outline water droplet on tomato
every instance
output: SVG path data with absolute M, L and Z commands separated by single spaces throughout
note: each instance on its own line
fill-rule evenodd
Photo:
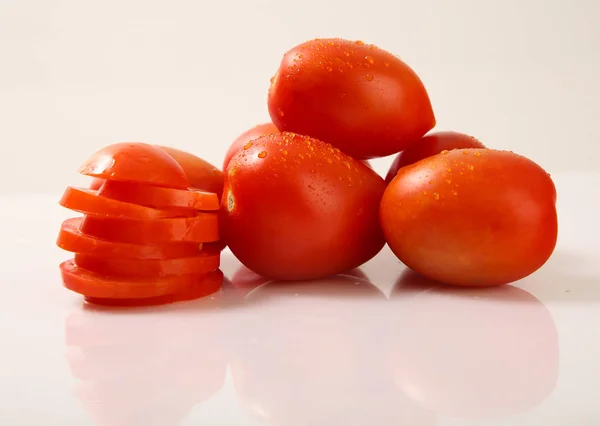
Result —
M 471 171 L 475 170 L 474 169 L 474 166 L 472 165 L 468 165 L 468 169 Z
M 366 76 L 365 77 L 367 81 L 372 81 L 374 78 L 372 74 L 366 74 Z
M 390 65 L 389 62 L 384 62 L 384 66 L 387 67 L 391 66 Z
M 368 64 L 374 64 L 374 59 L 370 56 L 366 56 L 365 59 Z
M 450 168 L 447 169 L 448 172 L 452 172 L 452 169 Z
M 332 67 L 327 67 L 327 71 L 330 72 L 334 71 L 333 70 Z
M 267 156 L 267 152 L 266 151 L 262 151 L 258 153 L 258 157 L 261 158 L 265 158 Z
M 282 155 L 287 155 L 288 153 L 288 151 L 284 149 L 281 149 L 280 152 Z
M 441 154 L 446 155 L 444 154 L 448 154 L 449 151 L 448 150 L 445 150 L 441 151 Z
M 457 191 L 455 190 L 453 190 L 452 193 L 454 196 L 457 196 Z
M 278 112 L 279 116 L 283 117 L 285 115 L 283 110 L 280 108 L 279 107 Z
M 429 183 L 430 185 L 434 183 L 434 180 L 430 180 Z
M 423 195 L 427 195 L 428 193 L 429 192 L 425 191 L 424 190 Z
M 332 164 L 333 160 L 331 158 L 327 158 L 326 161 L 330 164 Z
M 433 193 L 433 197 L 435 200 L 439 200 L 440 198 L 440 197 L 439 193 L 435 192 Z
M 353 64 L 350 62 L 346 62 L 346 64 L 347 68 L 351 69 L 353 68 Z
M 449 179 L 448 179 L 445 181 L 449 184 L 450 184 L 453 182 Z
M 364 45 L 364 42 L 362 40 L 358 40 L 354 42 L 356 43 L 354 44 L 360 45 Z
M 252 147 L 253 143 L 250 141 L 251 142 L 247 142 L 243 147 L 244 150 L 247 150 Z

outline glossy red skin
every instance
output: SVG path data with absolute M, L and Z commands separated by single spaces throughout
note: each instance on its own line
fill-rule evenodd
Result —
M 428 157 L 438 154 L 446 150 L 448 151 L 456 149 L 477 148 L 486 148 L 480 141 L 473 137 L 465 134 L 452 131 L 445 131 L 443 132 L 437 132 L 429 134 L 409 146 L 403 151 L 396 156 L 386 176 L 386 183 L 389 183 L 396 175 L 399 169 Z
M 275 125 L 271 121 L 266 123 L 263 123 L 251 128 L 240 134 L 230 146 L 225 156 L 223 164 L 223 170 L 225 170 L 231 159 L 241 148 L 249 142 L 262 136 L 274 133 L 278 133 L 279 131 Z
M 156 146 L 139 142 L 123 142 L 106 146 L 87 159 L 79 169 L 80 174 L 102 179 L 130 182 L 138 182 L 158 186 L 184 189 L 189 187 L 189 181 L 183 169 L 174 158 Z
M 234 254 L 246 267 L 267 278 L 285 280 L 298 280 L 318 278 L 345 272 L 359 266 L 373 257 L 385 244 L 377 219 L 378 205 L 385 187 L 384 181 L 372 169 L 335 149 L 330 145 L 309 137 L 288 133 L 281 133 L 261 137 L 235 155 L 226 170 L 225 189 L 222 205 L 220 222 L 222 238 Z
M 221 170 L 199 157 L 191 153 L 171 147 L 163 146 L 157 146 L 176 160 L 183 170 L 189 181 L 189 186 L 194 189 L 202 190 L 217 194 L 220 200 L 223 189 L 223 174 Z
M 556 245 L 558 228 L 554 185 L 549 175 L 533 161 L 510 152 L 484 149 L 465 149 L 442 153 L 401 169 L 386 190 L 381 202 L 380 220 L 389 247 L 405 265 L 424 276 L 443 283 L 465 286 L 490 286 L 510 283 L 525 277 L 539 269 L 550 257 Z
M 366 159 L 390 155 L 398 152 L 420 138 L 435 126 L 435 118 L 427 92 L 417 74 L 406 64 L 397 57 L 372 45 L 340 39 L 316 39 L 298 45 L 284 55 L 277 73 L 272 80 L 268 98 L 269 112 L 274 124 L 281 130 L 312 136 L 331 144 L 357 159 Z

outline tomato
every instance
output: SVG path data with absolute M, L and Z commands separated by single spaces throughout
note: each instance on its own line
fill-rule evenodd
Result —
M 253 140 L 266 135 L 279 132 L 276 126 L 272 122 L 267 122 L 256 126 L 247 130 L 237 137 L 233 143 L 230 146 L 225 156 L 223 164 L 223 170 L 225 170 L 231 159 L 235 153 L 248 143 Z
M 222 237 L 233 253 L 246 267 L 263 276 L 283 280 L 296 280 L 317 278 L 344 272 L 359 266 L 377 254 L 385 244 L 378 220 L 378 206 L 386 183 L 370 168 L 330 145 L 309 137 L 286 132 L 264 136 L 247 145 L 233 157 L 226 170 L 225 186 L 220 219 Z
M 216 213 L 198 213 L 192 217 L 157 219 L 141 219 L 137 220 L 127 219 L 99 218 L 86 216 L 81 223 L 80 232 L 98 238 L 115 242 L 138 244 L 177 242 L 183 241 L 194 242 L 211 242 L 219 240 L 218 223 L 218 217 Z
M 145 277 L 149 278 L 173 275 L 198 274 L 204 274 L 219 268 L 220 262 L 219 251 L 212 251 L 210 252 L 203 252 L 195 256 L 173 259 L 132 259 L 112 258 L 99 255 L 93 255 L 82 253 L 76 253 L 74 259 L 76 265 L 93 272 L 112 276 L 135 277 Z
M 179 242 L 164 244 L 145 244 L 141 245 L 113 242 L 96 238 L 82 233 L 79 229 L 83 219 L 82 217 L 66 219 L 62 224 L 56 243 L 61 249 L 71 252 L 99 255 L 114 258 L 137 259 L 171 259 L 183 257 L 189 257 L 199 255 L 203 249 L 203 244 L 187 242 Z
M 165 146 L 159 146 L 159 148 L 166 152 L 177 161 L 184 171 L 189 181 L 189 185 L 194 189 L 202 190 L 214 193 L 220 198 L 223 191 L 223 174 L 221 170 L 199 157 L 188 152 L 174 148 Z
M 85 297 L 86 302 L 99 305 L 129 307 L 161 305 L 198 299 L 217 292 L 221 287 L 223 279 L 223 273 L 219 270 L 214 270 L 182 290 L 175 293 L 151 297 L 115 298 Z
M 86 297 L 115 299 L 148 298 L 178 293 L 200 285 L 207 279 L 212 289 L 215 272 L 205 275 L 191 274 L 149 278 L 113 277 L 89 271 L 76 265 L 73 259 L 61 263 L 60 268 L 64 286 L 69 289 Z
M 219 197 L 214 193 L 191 189 L 187 190 L 175 189 L 158 187 L 141 184 L 126 182 L 107 181 L 101 187 L 98 193 L 101 196 L 113 199 L 161 209 L 180 209 L 201 210 L 210 211 L 219 209 Z
M 104 179 L 97 178 L 93 178 L 89 186 L 89 189 L 94 190 L 99 190 L 102 185 L 106 182 Z
M 185 189 L 189 186 L 189 182 L 183 169 L 173 157 L 156 146 L 138 142 L 125 142 L 109 145 L 98 151 L 85 161 L 79 170 L 81 174 L 97 178 L 112 180 L 142 183 L 159 186 Z
M 440 132 L 432 133 L 417 141 L 410 145 L 395 158 L 386 176 L 386 182 L 389 183 L 396 175 L 400 168 L 414 163 L 423 159 L 440 153 L 445 150 L 449 151 L 454 149 L 469 148 L 486 148 L 480 141 L 469 135 L 451 131 Z
M 557 216 L 555 204 L 555 187 L 549 175 L 533 161 L 510 152 L 484 149 L 460 149 L 436 155 L 401 169 L 389 185 L 381 201 L 380 219 L 389 247 L 406 266 L 431 279 L 450 284 L 469 286 L 487 286 L 505 284 L 524 278 L 540 268 L 552 254 L 557 240 Z
M 89 215 L 103 217 L 138 219 L 155 219 L 186 216 L 192 215 L 194 211 L 184 210 L 161 210 L 99 196 L 97 192 L 93 190 L 82 188 L 67 187 L 59 203 L 63 207 Z
M 332 144 L 357 159 L 365 159 L 390 155 L 398 152 L 420 138 L 435 126 L 435 119 L 429 97 L 423 84 L 415 72 L 397 57 L 372 45 L 340 39 L 315 39 L 296 46 L 285 54 L 271 84 L 268 97 L 268 105 L 271 118 L 278 129 L 311 136 Z

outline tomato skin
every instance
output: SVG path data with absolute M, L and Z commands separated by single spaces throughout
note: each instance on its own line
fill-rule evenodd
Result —
M 267 122 L 255 126 L 247 130 L 238 136 L 230 146 L 225 156 L 222 169 L 225 170 L 231 159 L 241 148 L 249 142 L 260 137 L 273 133 L 278 133 L 279 131 L 275 125 L 271 122 Z
M 341 39 L 315 39 L 301 44 L 293 48 L 284 55 L 277 74 L 273 77 L 268 97 L 268 105 L 271 118 L 278 129 L 311 136 L 331 144 L 357 159 L 366 159 L 390 155 L 398 152 L 422 136 L 435 126 L 435 119 L 430 100 L 423 83 L 412 69 L 397 57 L 372 45 Z
M 410 145 L 403 151 L 396 156 L 388 172 L 385 180 L 388 184 L 396 175 L 399 169 L 428 157 L 438 154 L 446 150 L 448 151 L 456 149 L 477 148 L 486 148 L 480 141 L 473 137 L 462 133 L 451 131 L 444 131 L 429 134 Z
M 220 200 L 223 190 L 223 172 L 208 162 L 197 156 L 188 152 L 171 147 L 163 146 L 157 146 L 162 150 L 170 155 L 182 168 L 189 181 L 189 186 L 195 189 L 211 192 L 216 194 Z
M 380 219 L 389 247 L 405 265 L 424 276 L 443 283 L 467 286 L 489 286 L 510 283 L 530 275 L 542 266 L 551 255 L 556 245 L 558 228 L 555 204 L 555 187 L 549 175 L 533 161 L 510 152 L 485 149 L 460 149 L 436 155 L 401 169 L 386 190 L 381 202 Z
M 188 179 L 182 168 L 173 157 L 154 145 L 138 142 L 123 142 L 109 145 L 96 152 L 80 166 L 78 173 L 96 178 L 130 182 L 137 182 L 164 187 L 186 189 L 189 185 Z
M 370 259 L 382 249 L 384 241 L 378 221 L 378 206 L 385 187 L 383 179 L 363 163 L 316 139 L 285 132 L 262 137 L 252 142 L 234 156 L 226 169 L 225 187 L 220 218 L 221 236 L 236 257 L 247 267 L 262 276 L 283 280 L 301 280 L 324 277 L 344 272 L 359 266 Z

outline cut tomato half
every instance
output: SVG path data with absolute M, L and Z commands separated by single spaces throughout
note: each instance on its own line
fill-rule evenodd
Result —
M 158 187 L 136 183 L 128 182 L 106 181 L 101 187 L 99 191 L 99 195 L 105 197 L 160 209 L 180 208 L 186 209 L 212 211 L 219 210 L 219 201 L 217 194 L 193 189 L 184 190 Z
M 218 217 L 216 213 L 199 213 L 192 217 L 160 219 L 141 219 L 137 220 L 127 219 L 100 218 L 89 216 L 84 217 L 80 226 L 80 232 L 98 238 L 110 241 L 137 244 L 163 243 L 183 241 L 192 242 L 211 242 L 219 240 L 218 223 Z
M 205 275 L 199 281 L 176 293 L 146 298 L 107 298 L 85 297 L 86 302 L 99 305 L 119 307 L 130 307 L 153 306 L 193 300 L 208 296 L 217 292 L 221 288 L 223 281 L 223 273 L 219 270 L 215 270 Z
M 180 217 L 184 217 L 193 215 L 193 211 L 181 209 L 157 209 L 99 196 L 97 191 L 89 189 L 81 188 L 67 187 L 62 197 L 59 202 L 60 205 L 71 210 L 94 216 L 105 217 L 131 219 L 154 219 Z
M 114 277 L 95 273 L 76 265 L 72 258 L 60 264 L 60 268 L 64 286 L 69 289 L 86 297 L 106 299 L 127 299 L 150 298 L 159 296 L 170 295 L 185 291 L 202 284 L 207 278 L 207 274 L 201 274 L 173 275 L 165 277 L 148 278 Z M 214 281 L 214 274 L 212 276 Z
M 101 255 L 93 255 L 81 253 L 76 253 L 74 260 L 76 265 L 93 272 L 113 276 L 148 278 L 155 277 L 160 277 L 172 275 L 201 274 L 205 274 L 220 267 L 220 254 L 217 250 L 212 252 L 204 252 L 196 256 L 173 259 L 146 259 L 142 260 L 136 259 L 108 258 Z
M 164 244 L 132 244 L 113 242 L 100 239 L 81 233 L 79 229 L 83 218 L 78 217 L 68 219 L 63 222 L 56 242 L 59 247 L 67 251 L 81 253 L 99 255 L 115 258 L 138 259 L 170 259 L 195 256 L 201 253 L 203 246 L 202 244 L 187 242 L 180 242 Z
M 139 142 L 123 142 L 109 145 L 98 151 L 86 160 L 79 170 L 80 174 L 102 179 L 131 182 L 136 182 L 165 187 L 185 189 L 189 186 L 189 180 L 179 163 L 170 155 L 156 146 Z

